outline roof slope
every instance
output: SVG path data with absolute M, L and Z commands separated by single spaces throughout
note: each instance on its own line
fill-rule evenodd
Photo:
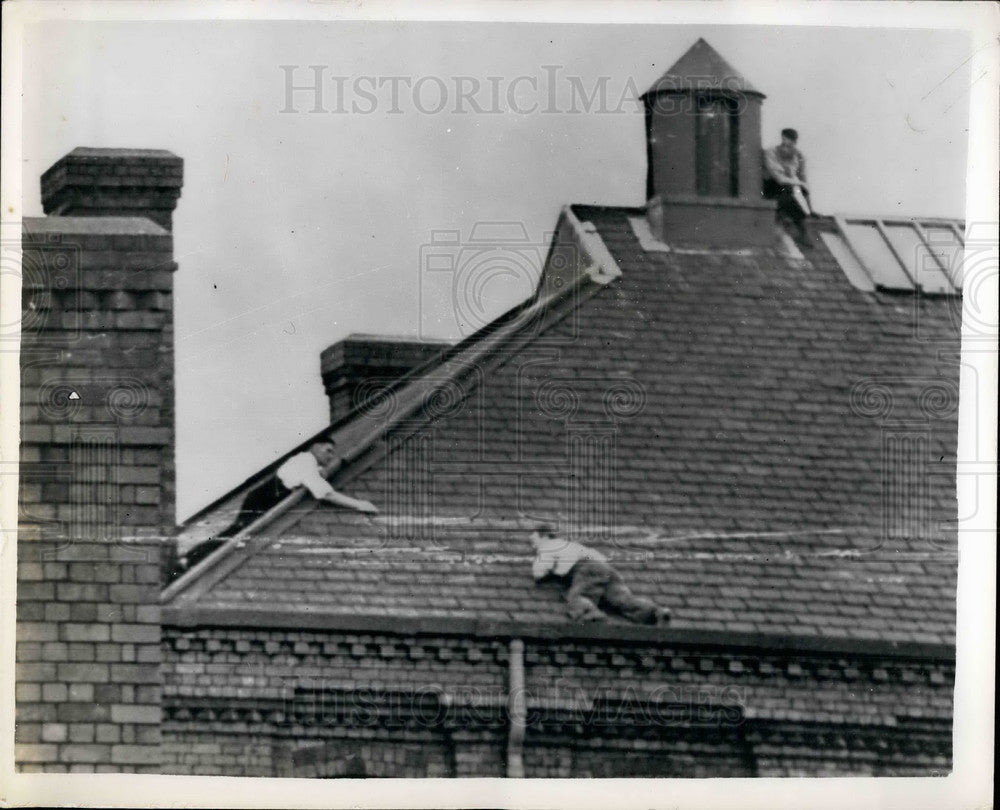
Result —
M 752 93 L 763 96 L 741 73 L 734 68 L 710 45 L 700 37 L 693 46 L 665 73 L 643 95 L 650 95 L 660 92 L 670 92 L 713 89 L 734 92 Z
M 954 300 L 860 292 L 852 287 L 820 240 L 803 262 L 766 250 L 747 255 L 706 251 L 648 253 L 641 248 L 623 209 L 574 208 L 579 219 L 592 221 L 623 274 L 514 353 L 483 359 L 472 391 L 442 397 L 421 426 L 412 422 L 395 428 L 344 490 L 380 503 L 383 514 L 374 519 L 311 503 L 274 529 L 275 539 L 254 538 L 220 578 L 208 578 L 174 603 L 203 609 L 279 609 L 340 615 L 445 616 L 552 623 L 565 621 L 557 588 L 532 583 L 527 533 L 534 519 L 557 519 L 568 532 L 605 550 L 638 591 L 675 608 L 675 626 L 748 632 L 954 643 L 954 534 L 959 324 Z

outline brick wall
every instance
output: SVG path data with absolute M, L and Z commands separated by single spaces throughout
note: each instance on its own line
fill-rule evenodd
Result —
M 174 269 L 172 235 L 146 217 L 62 216 L 24 220 L 21 380 L 21 457 L 19 501 L 15 760 L 23 771 L 158 771 L 160 761 L 161 680 L 160 609 L 161 556 L 174 529 L 174 475 L 172 284 Z M 118 165 L 111 150 L 99 162 L 107 170 Z
M 19 540 L 15 756 L 22 771 L 155 771 L 159 770 L 160 698 L 159 608 L 152 597 L 158 590 L 160 571 L 155 549 L 138 543 L 129 547 L 100 542 L 77 541 L 61 548 L 40 540 Z
M 528 777 L 695 776 L 945 773 L 950 766 L 952 664 L 946 661 L 812 654 L 742 653 L 645 643 L 538 641 L 525 643 L 526 731 L 523 762 Z M 507 738 L 508 643 L 503 639 L 427 635 L 164 626 L 165 770 L 174 773 L 283 776 L 349 776 L 363 770 L 367 776 L 505 776 Z
M 110 149 L 79 147 L 58 161 L 41 176 L 42 207 L 48 215 L 114 216 L 139 216 L 151 219 L 168 231 L 172 231 L 172 213 L 176 206 L 183 182 L 183 160 L 168 151 L 148 149 Z
M 329 401 L 331 424 L 340 421 L 354 409 L 378 395 L 405 374 L 422 365 L 448 348 L 450 344 L 444 341 L 422 340 L 361 335 L 351 335 L 325 349 L 321 354 L 320 360 L 322 381 Z
M 906 718 L 944 722 L 950 726 L 954 665 L 950 661 L 800 653 L 779 654 L 753 650 L 742 652 L 647 644 L 623 646 L 586 642 L 527 645 L 525 655 L 525 688 L 541 702 L 578 704 L 580 699 L 618 701 L 633 709 L 644 711 L 643 700 L 655 703 L 656 719 L 691 721 L 717 716 L 739 722 L 729 707 L 742 705 L 746 717 L 796 722 L 859 723 L 874 726 Z
M 526 778 L 708 778 L 747 777 L 755 775 L 749 765 L 744 745 L 734 734 L 694 733 L 689 732 L 666 735 L 650 740 L 595 735 L 581 739 L 569 739 L 565 736 L 544 738 L 539 736 L 527 741 L 524 753 Z
M 525 743 L 526 775 L 563 776 L 568 767 L 575 776 L 610 776 L 615 768 L 618 776 L 742 776 L 919 775 L 944 774 L 950 770 L 954 664 L 949 660 L 859 655 L 724 650 L 648 644 L 615 645 L 585 643 L 527 644 L 525 655 L 525 679 L 529 700 L 529 721 Z M 537 706 L 557 706 L 558 710 L 537 710 L 535 723 L 530 722 L 532 698 Z M 530 749 L 544 750 L 542 764 L 531 764 Z M 642 752 L 631 758 L 616 752 L 623 748 Z
M 507 644 L 501 640 L 468 640 L 456 637 L 355 633 L 348 634 L 215 628 L 184 629 L 164 627 L 164 770 L 171 773 L 276 776 L 349 776 L 363 770 L 366 776 L 425 776 L 504 775 L 506 676 Z M 268 747 L 268 755 L 239 754 L 244 745 L 249 753 Z
M 807 776 L 835 776 L 849 774 L 859 776 L 946 776 L 951 769 L 951 725 L 949 721 L 903 721 L 895 727 L 798 723 L 755 723 L 746 734 L 748 744 L 753 751 L 755 775 L 766 777 Z

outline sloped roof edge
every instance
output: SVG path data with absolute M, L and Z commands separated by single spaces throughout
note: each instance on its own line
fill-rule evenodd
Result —
M 361 457 L 379 438 L 396 425 L 412 417 L 442 388 L 464 377 L 487 357 L 509 347 L 511 342 L 524 332 L 541 333 L 587 298 L 621 275 L 620 269 L 593 226 L 581 222 L 569 205 L 561 209 L 553 247 L 563 224 L 567 227 L 582 257 L 569 283 L 552 283 L 547 262 L 532 298 L 496 319 L 474 335 L 443 354 L 443 359 L 428 362 L 404 377 L 405 384 L 392 393 L 396 407 L 389 419 L 376 410 L 354 414 L 353 418 L 326 429 L 299 446 L 297 451 L 322 438 L 333 439 L 338 450 L 338 458 L 322 472 L 328 478 Z M 161 594 L 161 604 L 170 604 L 239 549 L 252 554 L 256 549 L 255 544 L 246 544 L 246 540 L 285 515 L 305 498 L 305 488 L 299 487 L 266 513 L 231 538 L 207 557 L 168 586 Z M 244 493 L 241 489 L 216 501 L 215 506 Z M 218 571 L 223 576 L 235 567 L 231 561 Z M 349 474 L 338 479 L 340 483 L 351 479 Z M 266 470 L 278 467 L 277 461 Z
M 644 98 L 662 92 L 685 92 L 700 91 L 739 94 L 751 94 L 764 98 L 764 94 L 755 88 L 739 71 L 734 68 L 711 46 L 703 38 L 699 38 L 642 96 Z
M 544 278 L 539 281 L 534 295 L 496 318 L 473 334 L 446 348 L 437 356 L 401 375 L 394 385 L 387 387 L 386 394 L 392 394 L 430 371 L 487 339 L 538 302 L 539 293 L 544 286 Z M 326 426 L 271 463 L 249 476 L 242 482 L 193 514 L 180 524 L 180 535 L 209 515 L 271 474 L 291 455 L 303 451 L 316 442 L 332 436 L 331 430 L 354 420 L 367 406 L 362 406 L 347 414 L 343 419 Z M 573 226 L 583 239 L 587 240 L 595 253 L 600 253 L 601 257 L 594 261 L 600 266 L 606 264 L 613 268 L 605 277 L 598 276 L 600 283 L 606 283 L 619 275 L 616 264 L 592 228 L 585 235 L 574 209 L 580 207 L 567 205 L 561 211 L 559 222 L 567 221 Z M 645 211 L 644 206 L 628 210 L 640 213 Z M 554 295 L 546 298 L 551 301 L 562 296 Z M 570 290 L 562 289 L 562 293 L 570 294 Z M 363 335 L 368 338 L 375 336 Z

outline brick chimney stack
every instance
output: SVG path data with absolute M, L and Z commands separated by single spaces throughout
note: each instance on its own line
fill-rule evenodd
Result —
M 169 214 L 180 192 L 182 160 L 164 151 L 76 150 L 46 172 L 46 209 L 74 215 L 24 219 L 22 238 L 21 447 L 18 549 L 15 761 L 22 771 L 158 771 L 160 767 L 161 672 L 160 623 L 161 556 L 171 547 L 174 528 L 174 385 L 172 291 L 175 264 Z
M 172 231 L 172 213 L 180 196 L 183 178 L 183 160 L 167 151 L 148 149 L 110 149 L 78 147 L 58 161 L 42 175 L 41 182 L 43 207 L 46 214 L 68 216 L 146 216 L 168 231 Z
M 452 345 L 448 341 L 358 334 L 353 334 L 329 347 L 321 353 L 321 376 L 329 402 L 331 423 L 336 423 L 396 382 L 401 377 L 435 358 Z

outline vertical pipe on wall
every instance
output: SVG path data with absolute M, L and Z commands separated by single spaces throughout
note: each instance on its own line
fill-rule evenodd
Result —
M 509 685 L 508 701 L 509 733 L 507 751 L 507 776 L 511 778 L 524 778 L 523 747 L 526 718 L 526 703 L 524 687 L 524 642 L 519 639 L 511 639 L 509 647 Z

